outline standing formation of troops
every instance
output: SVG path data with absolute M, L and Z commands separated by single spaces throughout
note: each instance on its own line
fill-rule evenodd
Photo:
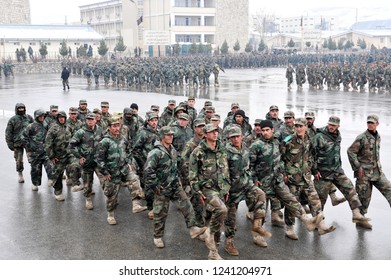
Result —
M 272 234 L 264 228 L 269 207 L 272 226 L 285 226 L 285 235 L 292 240 L 299 239 L 294 226 L 297 218 L 305 225 L 308 231 L 317 231 L 320 236 L 335 231 L 336 227 L 325 223 L 326 201 L 330 196 L 333 206 L 348 200 L 352 215 L 352 221 L 362 228 L 371 229 L 370 218 L 366 218 L 374 185 L 391 205 L 391 185 L 382 170 L 379 157 L 380 151 L 379 116 L 370 114 L 367 119 L 367 129 L 357 137 L 347 151 L 356 180 L 355 187 L 342 170 L 340 120 L 337 116 L 331 116 L 326 126 L 318 129 L 314 126 L 315 116 L 313 112 L 307 112 L 304 117 L 296 118 L 293 111 L 284 112 L 284 120 L 279 119 L 279 106 L 271 105 L 264 119 L 256 119 L 252 126 L 238 103 L 233 103 L 223 123 L 223 129 L 219 125 L 222 119 L 216 112 L 211 101 L 206 101 L 200 113 L 194 108 L 195 98 L 191 96 L 178 104 L 175 100 L 169 100 L 162 113 L 158 105 L 151 105 L 144 119 L 138 115 L 138 105 L 134 103 L 124 108 L 122 113 L 109 113 L 109 101 L 101 101 L 101 106 L 90 111 L 86 100 L 80 100 L 79 106 L 69 108 L 68 114 L 52 104 L 49 112 L 39 109 L 34 112 L 34 118 L 27 114 L 25 105 L 17 102 L 14 115 L 8 122 L 5 135 L 7 145 L 14 154 L 19 183 L 23 183 L 23 155 L 25 150 L 31 167 L 32 190 L 37 192 L 42 183 L 42 165 L 48 174 L 48 183 L 54 190 L 54 196 L 57 201 L 64 201 L 63 179 L 73 192 L 83 191 L 86 209 L 93 210 L 93 180 L 96 175 L 106 198 L 107 221 L 111 226 L 117 223 L 114 213 L 118 204 L 118 195 L 121 187 L 128 187 L 131 196 L 133 214 L 148 210 L 148 216 L 154 223 L 153 242 L 157 248 L 165 248 L 164 231 L 170 203 L 174 202 L 183 215 L 191 238 L 196 238 L 204 242 L 209 251 L 208 259 L 221 259 L 218 250 L 223 230 L 225 235 L 224 248 L 227 253 L 234 256 L 240 255 L 234 240 L 237 229 L 236 218 L 240 202 L 244 200 L 248 209 L 247 217 L 252 221 L 251 236 L 254 244 L 260 247 L 267 247 L 266 238 L 271 238 Z M 336 188 L 343 194 L 344 198 L 338 198 L 335 193 Z

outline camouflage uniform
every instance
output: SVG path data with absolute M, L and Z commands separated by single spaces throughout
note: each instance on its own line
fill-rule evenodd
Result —
M 382 170 L 382 167 L 380 161 L 380 148 L 381 138 L 377 131 L 374 133 L 368 130 L 356 137 L 356 139 L 348 149 L 348 157 L 356 179 L 356 190 L 359 198 L 362 204 L 359 211 L 363 214 L 366 214 L 371 200 L 372 192 L 372 187 L 375 186 L 386 199 L 391 207 L 391 183 L 386 177 Z M 368 116 L 368 121 L 378 122 L 378 117 L 373 115 Z M 358 174 L 359 167 L 363 169 L 363 176 L 359 179 Z
M 47 113 L 44 121 L 44 125 L 46 129 L 46 130 L 50 130 L 49 129 L 52 125 L 56 123 L 56 115 L 58 110 L 58 106 L 56 105 L 51 105 L 50 107 L 50 111 L 48 112 Z M 51 114 L 51 112 L 53 112 L 56 114 Z
M 11 117 L 8 122 L 5 132 L 5 138 L 7 145 L 10 150 L 14 152 L 14 156 L 16 163 L 16 170 L 21 176 L 21 172 L 24 170 L 23 159 L 24 150 L 22 141 L 21 139 L 23 131 L 28 125 L 34 121 L 30 115 L 26 114 L 26 110 L 22 113 L 17 111 L 20 108 L 26 108 L 23 103 L 17 103 L 15 106 L 15 116 Z
M 173 121 L 175 117 L 174 110 L 172 110 L 167 106 L 164 110 L 159 119 L 158 126 L 161 127 L 169 125 Z M 170 99 L 169 104 L 175 104 L 175 101 Z

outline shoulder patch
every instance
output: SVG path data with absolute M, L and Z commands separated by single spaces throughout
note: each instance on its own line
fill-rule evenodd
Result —
M 288 136 L 283 139 L 283 142 L 288 143 L 292 140 L 293 136 L 291 135 Z

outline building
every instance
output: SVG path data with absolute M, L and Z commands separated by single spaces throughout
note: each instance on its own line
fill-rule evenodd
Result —
M 29 0 L 0 0 L 0 24 L 30 24 L 31 22 L 30 8 L 30 4 Z
M 281 18 L 277 18 L 276 21 L 277 26 L 277 30 L 282 33 L 296 33 L 301 32 L 302 27 L 304 29 L 311 30 L 318 29 L 324 31 L 336 31 L 340 29 L 339 22 L 339 18 L 334 16 L 310 16 L 306 16 L 288 17 Z

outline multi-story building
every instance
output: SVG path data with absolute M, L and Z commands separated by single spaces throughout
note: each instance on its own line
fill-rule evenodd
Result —
M 0 24 L 31 24 L 30 8 L 30 4 L 29 0 L 0 0 Z
M 340 29 L 339 22 L 339 18 L 334 16 L 322 16 L 318 15 L 314 16 L 310 16 L 306 15 L 306 16 L 287 17 L 281 18 L 277 18 L 276 22 L 277 26 L 277 30 L 281 33 L 299 33 L 302 29 L 309 30 L 319 29 L 325 31 L 336 31 Z

